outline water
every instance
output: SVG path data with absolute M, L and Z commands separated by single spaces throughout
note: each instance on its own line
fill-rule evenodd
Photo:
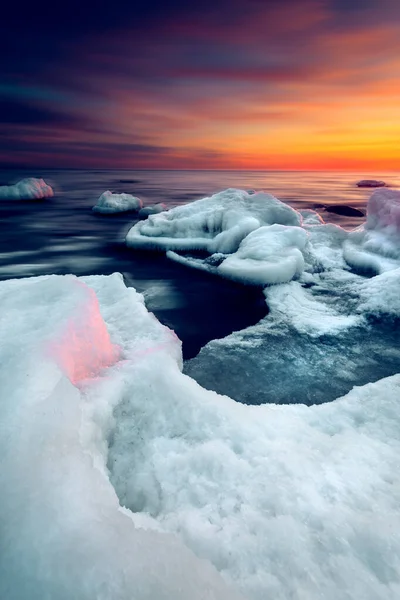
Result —
M 145 294 L 147 307 L 165 324 L 174 329 L 183 341 L 184 357 L 191 358 L 211 339 L 223 337 L 231 332 L 258 322 L 266 313 L 265 303 L 259 290 L 248 288 L 194 271 L 169 261 L 159 254 L 134 251 L 125 247 L 124 238 L 128 229 L 136 221 L 133 214 L 106 216 L 96 215 L 90 210 L 104 190 L 132 193 L 143 199 L 145 205 L 164 202 L 170 207 L 189 202 L 229 187 L 267 191 L 296 208 L 314 208 L 318 205 L 346 204 L 364 210 L 372 190 L 356 188 L 355 181 L 366 178 L 382 179 L 395 187 L 400 186 L 400 177 L 394 173 L 250 172 L 214 171 L 49 170 L 48 170 L 0 170 L 0 184 L 8 184 L 29 176 L 43 177 L 55 190 L 55 198 L 42 202 L 0 202 L 0 279 L 39 275 L 72 273 L 77 275 L 123 273 L 126 282 Z M 320 209 L 323 219 L 350 228 L 360 225 L 360 218 L 338 216 Z

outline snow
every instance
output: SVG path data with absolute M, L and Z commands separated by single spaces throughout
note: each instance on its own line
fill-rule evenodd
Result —
M 2 458 L 0 512 L 0 597 L 15 600 L 50 598 L 60 600 L 97 598 L 127 600 L 213 599 L 240 598 L 225 584 L 211 564 L 197 558 L 176 536 L 145 530 L 146 517 L 136 519 L 131 512 L 120 507 L 106 468 L 108 438 L 114 426 L 112 412 L 126 377 L 131 380 L 147 370 L 152 356 L 178 369 L 180 357 L 179 342 L 172 332 L 162 326 L 147 312 L 139 295 L 125 287 L 120 276 L 79 279 L 71 276 L 8 281 L 0 284 L 0 300 L 3 318 L 0 323 L 1 432 L 0 449 Z M 110 393 L 101 393 L 103 386 L 111 386 Z M 113 367 L 102 374 L 106 365 Z
M 0 186 L 0 200 L 27 200 L 42 199 L 54 196 L 53 190 L 43 179 L 31 178 L 26 178 L 13 185 L 5 186 Z
M 151 215 L 166 211 L 168 206 L 164 203 L 158 203 L 160 204 L 151 205 L 141 208 L 138 216 L 141 218 L 146 218 Z
M 96 205 L 92 209 L 94 212 L 106 214 L 130 211 L 139 211 L 143 205 L 141 200 L 129 194 L 123 193 L 119 194 L 115 194 L 110 191 L 105 191 L 99 198 Z
M 302 252 L 307 242 L 307 234 L 302 228 L 279 225 L 263 226 L 251 233 L 244 239 L 235 253 L 225 259 L 217 269 L 220 274 L 228 278 L 247 283 L 258 285 L 276 284 L 286 282 L 301 274 L 304 268 L 304 260 Z
M 369 200 L 367 208 L 367 219 L 365 224 L 353 231 L 344 247 L 344 256 L 347 262 L 353 267 L 360 270 L 370 271 L 377 274 L 400 266 L 400 192 L 395 190 L 383 189 L 374 192 Z
M 163 600 L 234 599 L 241 593 L 249 600 L 337 599 L 396 600 L 400 593 L 400 489 L 398 471 L 400 374 L 357 388 L 333 402 L 319 406 L 291 405 L 247 406 L 204 389 L 181 372 L 180 341 L 147 312 L 140 295 L 124 286 L 121 275 L 106 277 L 52 276 L 0 283 L 1 436 L 0 507 L 0 596 L 12 600 L 51 598 Z M 321 273 L 312 276 L 322 298 L 322 287 L 339 280 L 330 270 L 325 281 Z M 285 344 L 291 337 L 278 315 L 273 323 Z M 288 289 L 301 300 L 299 281 L 268 289 Z M 341 287 L 351 289 L 358 276 L 347 273 L 341 280 Z M 288 363 L 281 367 L 281 384 L 289 381 Z M 271 373 L 271 391 L 278 379 Z M 291 384 L 301 389 L 301 379 Z
M 149 216 L 148 220 L 135 224 L 128 233 L 126 239 L 127 246 L 136 248 L 166 250 L 205 250 L 211 253 L 219 252 L 228 253 L 235 252 L 244 238 L 251 232 L 263 225 L 281 224 L 286 225 L 300 225 L 301 217 L 295 210 L 268 194 L 261 192 L 251 194 L 241 190 L 229 189 L 209 197 L 181 206 L 176 207 L 167 212 Z

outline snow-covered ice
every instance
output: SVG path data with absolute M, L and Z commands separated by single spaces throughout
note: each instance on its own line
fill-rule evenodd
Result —
M 349 265 L 358 270 L 372 272 L 377 274 L 400 267 L 400 191 L 385 189 L 374 191 L 368 202 L 366 223 L 349 234 L 349 238 L 344 247 L 344 256 Z
M 132 195 L 126 193 L 116 194 L 106 190 L 99 198 L 96 205 L 92 209 L 94 212 L 106 214 L 111 213 L 115 213 L 131 211 L 140 211 L 143 205 L 142 201 L 138 198 Z
M 13 185 L 0 186 L 0 200 L 31 200 L 48 198 L 54 195 L 53 189 L 42 179 L 32 178 L 26 178 Z
M 146 218 L 151 215 L 166 211 L 168 206 L 164 203 L 158 203 L 158 204 L 146 206 L 140 209 L 139 212 L 138 216 L 141 218 Z
M 173 258 L 221 274 L 263 286 L 269 313 L 259 324 L 208 344 L 183 370 L 206 386 L 229 393 L 230 397 L 205 389 L 182 371 L 181 345 L 176 335 L 147 312 L 142 296 L 125 286 L 119 274 L 106 277 L 53 276 L 0 282 L 0 454 L 0 597 L 9 600 L 35 599 L 76 600 L 202 600 L 246 598 L 250 600 L 397 600 L 400 596 L 400 410 L 400 348 L 398 342 L 400 272 L 398 198 L 393 192 L 370 200 L 366 224 L 352 233 L 322 222 L 312 213 L 302 215 L 267 194 L 230 191 L 152 216 L 132 227 L 127 240 L 131 246 L 173 250 Z M 348 248 L 378 260 L 377 274 L 369 279 L 351 270 Z M 179 254 L 185 250 L 205 250 L 210 256 L 204 259 Z
M 140 295 L 125 287 L 119 275 L 104 277 L 52 276 L 0 283 L 1 421 L 0 449 L 2 457 L 0 511 L 0 596 L 12 600 L 52 598 L 161 600 L 236 599 L 240 593 L 249 600 L 319 600 L 322 596 L 328 600 L 396 600 L 400 593 L 400 490 L 398 470 L 400 374 L 352 390 L 349 394 L 323 406 L 247 406 L 205 390 L 181 372 L 180 344 L 176 336 L 147 312 Z
M 261 192 L 253 194 L 240 190 L 229 189 L 212 196 L 175 208 L 163 213 L 149 216 L 148 220 L 135 224 L 128 233 L 126 239 L 127 245 L 134 248 L 169 250 L 205 250 L 212 254 L 216 252 L 231 253 L 235 252 L 244 238 L 253 231 L 264 225 L 280 224 L 289 225 L 300 225 L 301 217 L 295 210 L 268 194 Z
M 215 599 L 238 598 L 208 562 L 199 559 L 175 536 L 158 531 L 145 531 L 146 519 L 135 518 L 131 512 L 120 507 L 106 468 L 108 439 L 115 428 L 112 410 L 123 398 L 122 389 L 126 383 L 149 372 L 152 367 L 150 357 L 156 355 L 164 366 L 179 372 L 180 344 L 172 332 L 162 326 L 147 312 L 139 295 L 125 288 L 121 276 L 82 278 L 56 276 L 7 281 L 0 284 L 0 302 L 2 313 L 0 324 L 0 410 L 1 418 L 0 449 L 2 460 L 0 475 L 0 597 L 9 600 L 63 600 L 80 599 L 128 600 Z

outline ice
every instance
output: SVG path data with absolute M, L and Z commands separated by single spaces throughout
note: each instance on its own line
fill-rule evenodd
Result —
M 367 220 L 365 224 L 352 232 L 344 247 L 344 256 L 349 265 L 360 271 L 368 271 L 377 274 L 400 267 L 400 191 L 385 189 L 381 189 L 374 192 L 370 198 L 367 207 Z
M 360 312 L 366 314 L 371 317 L 381 319 L 398 320 L 400 317 L 400 268 L 370 278 L 360 286 L 359 292 L 361 300 L 359 308 Z
M 42 179 L 32 178 L 26 178 L 13 185 L 5 186 L 0 186 L 0 200 L 31 200 L 48 198 L 54 195 L 53 189 Z
M 116 213 L 130 211 L 139 211 L 143 205 L 142 201 L 138 198 L 126 193 L 115 194 L 110 191 L 105 191 L 99 198 L 96 205 L 92 209 L 94 212 L 106 214 L 111 213 Z
M 168 206 L 164 203 L 160 203 L 158 204 L 146 206 L 140 209 L 138 217 L 142 218 L 146 218 L 151 215 L 166 211 Z
M 1 452 L 0 489 L 0 597 L 9 600 L 76 599 L 133 600 L 235 600 L 241 592 L 247 600 L 321 600 L 365 600 L 397 600 L 400 593 L 400 489 L 398 471 L 400 374 L 356 389 L 333 402 L 319 406 L 291 405 L 247 406 L 204 389 L 181 372 L 180 341 L 147 311 L 140 295 L 124 286 L 121 275 L 106 277 L 52 276 L 0 283 L 0 391 Z M 302 333 L 291 320 L 296 302 L 310 318 L 310 302 L 324 302 L 323 286 L 328 289 L 334 282 L 339 293 L 358 289 L 355 281 L 368 281 L 345 271 L 341 278 L 332 270 L 325 274 L 311 274 L 314 286 L 302 291 L 299 281 L 266 290 L 287 290 L 287 304 L 277 297 L 275 302 L 291 315 L 285 322 L 282 315 L 274 315 L 274 330 L 261 323 L 260 347 L 279 334 L 284 345 L 292 339 L 297 358 L 302 356 Z M 247 373 L 237 363 L 249 385 L 256 385 L 263 373 Z M 270 400 L 275 402 L 276 375 L 270 372 Z M 290 370 L 281 365 L 280 380 L 284 386 L 291 378 Z M 341 314 L 334 301 L 327 320 Z M 358 296 L 351 305 L 351 312 L 357 312 Z M 241 341 L 243 351 L 246 346 L 246 331 Z M 386 362 L 381 343 L 380 362 Z M 347 365 L 345 355 L 337 370 Z M 294 383 L 303 389 L 300 376 Z
M 293 209 L 270 195 L 263 192 L 252 194 L 241 190 L 229 189 L 209 197 L 175 208 L 157 215 L 151 215 L 148 219 L 133 226 L 127 235 L 126 242 L 128 246 L 136 248 L 166 250 L 205 250 L 211 254 L 218 252 L 229 253 L 235 252 L 244 238 L 253 231 L 264 225 L 280 224 L 285 225 L 299 225 L 302 217 Z
M 138 374 L 134 365 L 144 363 L 153 355 L 178 367 L 180 357 L 179 342 L 173 334 L 148 314 L 139 295 L 125 287 L 119 276 L 78 279 L 72 276 L 5 281 L 0 284 L 0 302 L 2 313 L 0 324 L 0 404 L 1 422 L 0 449 L 2 460 L 0 475 L 0 597 L 8 600 L 77 599 L 131 600 L 210 599 L 240 598 L 225 583 L 210 564 L 197 558 L 176 536 L 146 529 L 146 518 L 134 517 L 130 511 L 121 508 L 106 469 L 108 438 L 114 426 L 112 411 L 124 378 L 135 379 Z M 111 386 L 110 394 L 101 393 L 101 384 Z M 106 365 L 111 367 L 101 376 Z
M 304 260 L 302 252 L 307 244 L 307 232 L 302 228 L 279 225 L 263 226 L 251 233 L 244 239 L 235 253 L 227 257 L 217 268 L 218 273 L 225 277 L 246 283 L 261 285 L 273 284 L 286 282 L 301 274 L 304 268 Z

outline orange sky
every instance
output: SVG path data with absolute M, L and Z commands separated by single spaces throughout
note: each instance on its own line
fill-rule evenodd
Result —
M 11 83 L 0 88 L 8 104 L 14 103 L 14 117 L 2 125 L 6 140 L 0 148 L 0 160 L 4 163 L 20 163 L 45 166 L 68 166 L 125 168 L 333 169 L 374 172 L 400 169 L 400 2 L 384 0 L 378 4 L 369 0 L 352 4 L 350 0 L 283 0 L 279 3 L 237 0 L 225 6 L 225 18 L 205 3 L 203 12 L 179 11 L 146 21 L 146 26 L 129 25 L 129 18 L 114 25 L 100 35 L 96 30 L 85 32 L 68 47 L 59 63 L 39 63 L 37 72 L 19 80 L 15 73 Z

